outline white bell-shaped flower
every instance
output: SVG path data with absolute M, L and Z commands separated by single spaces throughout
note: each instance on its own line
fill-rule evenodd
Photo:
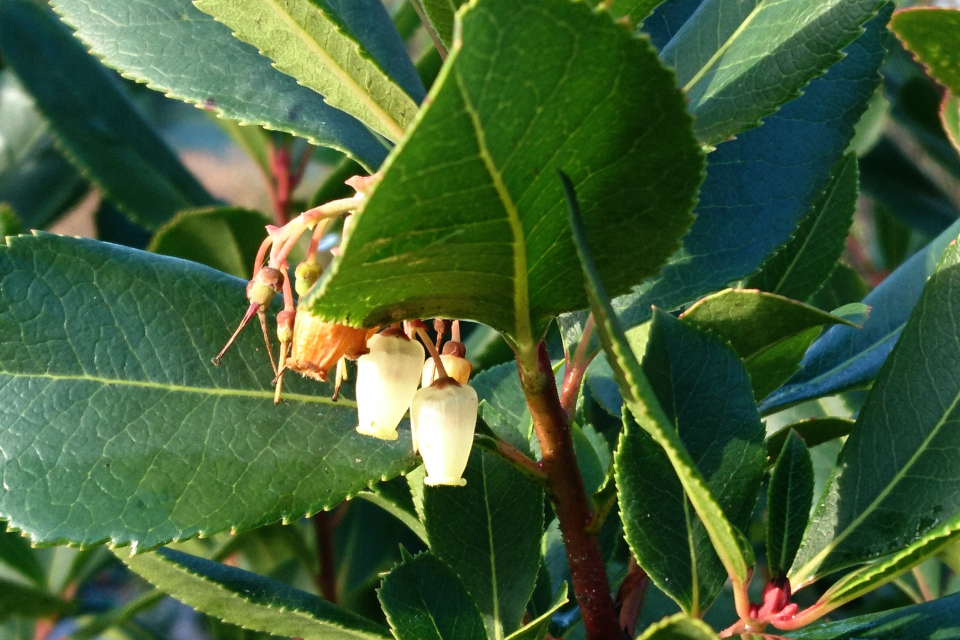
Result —
M 361 434 L 393 441 L 398 438 L 397 427 L 405 413 L 417 388 L 425 355 L 423 347 L 418 342 L 399 335 L 389 336 L 378 334 L 371 337 L 367 342 L 368 353 L 358 358 L 356 393 L 359 423 L 357 431 Z
M 411 421 L 416 431 L 419 448 L 427 473 L 424 483 L 431 486 L 441 485 L 462 486 L 467 482 L 462 476 L 467 464 L 472 447 L 477 418 L 478 398 L 476 391 L 470 385 L 460 385 L 450 381 L 417 390 L 411 408 Z

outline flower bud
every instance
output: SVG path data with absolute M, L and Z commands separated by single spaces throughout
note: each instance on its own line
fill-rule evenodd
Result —
M 356 358 L 367 352 L 366 344 L 368 336 L 372 335 L 377 329 L 358 329 L 332 322 L 327 322 L 303 310 L 297 309 L 295 319 L 291 355 L 286 364 L 286 368 L 296 371 L 302 375 L 326 382 L 329 370 L 334 367 L 342 357 Z
M 250 301 L 261 306 L 267 305 L 273 298 L 276 293 L 280 290 L 283 278 L 283 274 L 277 269 L 269 267 L 264 267 L 259 270 L 255 276 L 247 285 L 247 296 Z
M 279 341 L 283 344 L 291 342 L 293 336 L 295 320 L 295 313 L 291 310 L 282 310 L 277 315 L 277 336 Z
M 469 361 L 464 358 L 449 354 L 442 354 L 441 360 L 448 375 L 461 384 L 466 384 L 469 380 L 472 370 L 472 366 Z M 438 375 L 434 359 L 430 358 L 423 365 L 421 380 L 421 386 L 425 388 L 429 386 L 438 379 Z
M 416 429 L 419 448 L 427 473 L 424 483 L 431 486 L 441 485 L 462 486 L 467 483 L 462 477 L 471 453 L 477 417 L 478 399 L 476 391 L 469 385 L 459 385 L 448 380 L 416 391 L 411 408 L 411 420 Z
M 316 261 L 303 261 L 296 266 L 295 273 L 295 290 L 298 296 L 304 296 L 316 282 L 322 273 L 323 269 Z
M 397 428 L 407 409 L 416 390 L 425 355 L 423 347 L 417 342 L 400 335 L 381 335 L 373 335 L 367 342 L 369 352 L 359 358 L 356 385 L 359 424 L 356 430 L 361 434 L 393 441 L 398 437 Z

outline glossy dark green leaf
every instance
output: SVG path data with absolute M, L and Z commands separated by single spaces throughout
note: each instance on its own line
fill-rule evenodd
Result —
M 763 262 L 758 272 L 746 281 L 745 288 L 755 288 L 798 300 L 806 300 L 822 286 L 834 269 L 846 246 L 846 238 L 852 223 L 857 200 L 859 179 L 856 157 L 848 153 L 835 167 L 825 191 L 810 210 L 801 220 L 790 241 Z
M 360 640 L 387 639 L 391 637 L 386 629 L 358 615 L 340 608 L 316 596 L 254 573 L 169 549 L 161 549 L 155 552 L 122 558 L 131 569 L 166 593 L 200 611 L 240 626 L 282 636 L 297 637 L 307 640 L 337 640 L 350 638 Z
M 42 590 L 16 582 L 0 579 L 0 621 L 12 616 L 23 617 L 42 617 L 72 613 L 75 608 L 74 604 Z
M 5 522 L 0 521 L 0 563 L 16 571 L 42 589 L 46 586 L 46 573 L 36 553 L 31 547 L 28 540 L 16 531 L 8 530 Z
M 504 640 L 544 640 L 549 630 L 552 616 L 569 602 L 568 595 L 568 588 L 566 583 L 564 583 L 551 604 L 538 616 L 509 636 Z
M 805 88 L 802 96 L 784 105 L 777 113 L 764 119 L 764 126 L 739 135 L 737 139 L 720 144 L 708 157 L 707 175 L 700 192 L 695 223 L 683 241 L 683 249 L 657 276 L 618 301 L 615 307 L 622 323 L 628 328 L 649 320 L 651 304 L 669 310 L 753 274 L 767 257 L 790 239 L 799 220 L 811 210 L 830 180 L 826 167 L 833 167 L 846 151 L 859 120 L 881 80 L 877 71 L 885 56 L 886 20 L 889 15 L 886 11 L 866 24 L 866 32 L 844 50 L 845 57 Z
M 43 229 L 54 223 L 80 200 L 89 190 L 89 184 L 57 148 L 50 136 L 46 134 L 36 143 L 23 160 L 0 178 L 0 200 L 9 203 L 21 221 L 22 229 Z
M 102 541 L 148 548 L 174 540 L 231 529 L 244 530 L 283 519 L 294 519 L 334 505 L 382 477 L 394 477 L 413 463 L 407 436 L 392 444 L 355 434 L 356 414 L 351 401 L 330 402 L 331 387 L 288 376 L 284 403 L 272 404 L 271 369 L 258 330 L 246 331 L 218 369 L 209 362 L 229 336 L 247 304 L 243 281 L 192 263 L 82 239 L 69 239 L 41 233 L 9 239 L 0 250 L 0 447 L 5 490 L 0 496 L 0 515 L 41 542 L 70 542 L 89 545 Z
M 636 640 L 717 640 L 718 636 L 714 630 L 700 619 L 690 617 L 685 614 L 676 614 L 650 626 Z
M 350 155 L 371 169 L 376 169 L 386 156 L 387 150 L 359 121 L 325 103 L 322 96 L 274 68 L 269 59 L 259 54 L 256 49 L 232 36 L 230 28 L 197 9 L 190 0 L 157 0 L 129 2 L 125 0 L 55 0 L 52 4 L 70 25 L 77 29 L 77 34 L 108 66 L 118 69 L 126 76 L 164 93 L 241 123 L 256 124 L 303 137 L 316 144 L 336 148 Z
M 466 0 L 418 0 L 429 22 L 429 26 L 447 49 L 452 47 L 454 39 L 454 14 L 460 6 L 466 4 Z
M 252 276 L 252 270 L 258 250 L 266 235 L 265 226 L 271 224 L 270 220 L 257 211 L 234 207 L 220 207 L 181 212 L 155 235 L 148 248 L 152 252 L 198 262 L 232 275 L 247 279 Z
M 587 4 L 555 0 L 532 0 L 519 6 L 512 0 L 480 0 L 459 15 L 463 45 L 454 48 L 413 131 L 388 162 L 386 172 L 346 241 L 345 252 L 303 302 L 314 313 L 325 318 L 370 326 L 409 317 L 445 316 L 479 320 L 531 349 L 555 314 L 587 306 L 564 214 L 563 193 L 554 170 L 563 168 L 577 184 L 590 240 L 595 243 L 601 272 L 617 294 L 654 272 L 673 251 L 691 221 L 688 211 L 700 176 L 700 151 L 693 138 L 681 95 L 645 40 L 632 36 L 607 15 L 593 13 Z
M 599 334 L 627 407 L 639 426 L 649 434 L 666 455 L 693 509 L 699 517 L 733 585 L 734 594 L 744 594 L 753 563 L 752 550 L 742 542 L 744 537 L 734 529 L 705 482 L 690 454 L 680 440 L 675 424 L 668 417 L 630 346 L 616 317 L 596 269 L 584 231 L 573 184 L 561 173 L 568 201 L 570 225 L 578 256 L 581 262 L 587 291 Z M 622 492 L 625 485 L 620 476 L 632 466 L 620 445 L 615 462 L 618 489 Z M 742 610 L 748 603 L 740 601 L 737 607 Z M 621 501 L 621 508 L 626 510 L 625 502 Z M 625 433 L 621 439 L 629 437 Z
M 0 4 L 0 45 L 7 61 L 36 100 L 37 108 L 42 112 L 67 156 L 136 221 L 152 229 L 158 228 L 181 209 L 214 204 L 214 200 L 186 169 L 127 96 L 115 75 L 103 68 L 59 22 L 52 13 L 27 0 L 9 0 Z
M 374 130 L 394 141 L 400 140 L 416 114 L 424 93 L 423 86 L 384 5 L 378 0 L 280 0 L 266 5 L 256 0 L 196 0 L 195 6 L 228 26 L 238 38 L 253 45 L 273 61 L 277 69 L 296 79 L 299 83 L 320 93 L 329 105 L 352 115 Z
M 860 35 L 862 25 L 876 14 L 883 0 L 806 0 L 790 2 L 771 2 L 767 0 L 706 0 L 663 49 L 660 57 L 677 71 L 678 82 L 689 99 L 691 112 L 696 118 L 695 130 L 699 139 L 706 144 L 716 144 L 736 134 L 759 125 L 761 118 L 772 113 L 781 105 L 799 96 L 802 88 L 842 58 L 841 50 Z
M 955 414 L 960 391 L 960 346 L 954 312 L 960 303 L 960 247 L 955 243 L 948 248 L 936 272 L 931 276 L 893 352 L 885 362 L 839 458 L 836 470 L 817 506 L 790 575 L 794 584 L 801 585 L 838 569 L 880 558 L 901 550 L 960 513 L 960 459 L 950 453 L 960 446 L 960 431 Z
M 814 474 L 809 452 L 801 437 L 791 430 L 772 471 L 767 494 L 767 528 L 766 539 L 768 564 L 771 575 L 785 574 L 792 564 L 808 521 L 813 502 Z
M 617 18 L 627 18 L 633 26 L 637 26 L 647 17 L 652 13 L 655 8 L 663 2 L 663 0 L 612 0 L 604 5 L 607 10 Z
M 955 594 L 935 601 L 885 612 L 881 612 L 828 623 L 812 625 L 804 629 L 786 634 L 791 638 L 798 640 L 891 640 L 941 640 L 960 638 L 960 594 Z
M 97 239 L 102 241 L 142 250 L 146 249 L 152 238 L 151 232 L 142 226 L 134 222 L 120 210 L 110 200 L 101 200 L 93 216 Z
M 743 361 L 749 374 L 754 395 L 758 400 L 764 398 L 795 373 L 805 352 L 824 326 L 839 324 L 854 325 L 850 321 L 796 301 L 762 291 L 729 289 L 702 299 L 680 316 L 687 324 L 716 335 L 726 342 Z
M 462 581 L 478 607 L 489 637 L 504 637 L 519 628 L 526 604 L 532 594 L 539 565 L 541 536 L 543 532 L 543 490 L 519 471 L 498 457 L 475 449 L 464 475 L 466 487 L 424 487 L 424 521 L 432 553 L 452 568 Z
M 897 12 L 891 22 L 891 27 L 906 47 L 927 69 L 931 76 L 954 93 L 960 93 L 960 13 L 959 9 L 926 7 Z
M 533 434 L 532 420 L 520 382 L 516 364 L 511 361 L 491 368 L 478 374 L 471 380 L 471 384 L 477 392 L 480 400 L 490 406 L 496 413 L 493 420 L 487 420 L 487 424 L 494 430 L 497 436 L 524 452 L 529 452 L 531 438 Z M 481 407 L 480 415 L 484 417 L 484 411 Z
M 871 308 L 870 316 L 861 329 L 843 326 L 831 327 L 811 346 L 804 357 L 799 371 L 779 389 L 761 402 L 760 407 L 763 413 L 808 399 L 825 396 L 872 380 L 891 351 L 914 307 L 928 278 L 934 271 L 945 249 L 960 233 L 960 221 L 952 225 L 924 249 L 915 254 L 889 276 L 862 301 Z
M 476 605 L 460 579 L 449 567 L 430 553 L 425 553 L 409 559 L 391 571 L 384 580 L 378 594 L 381 604 L 397 640 L 486 640 L 484 622 Z
M 941 118 L 944 130 L 954 147 L 960 152 L 960 97 L 951 93 L 945 96 L 941 106 Z
M 808 303 L 823 310 L 829 311 L 849 304 L 858 302 L 864 299 L 871 290 L 854 268 L 842 262 L 840 262 L 817 293 L 809 298 Z
M 795 432 L 802 438 L 808 449 L 812 448 L 829 441 L 849 435 L 855 422 L 849 419 L 836 417 L 820 417 L 806 419 L 791 424 L 780 429 L 766 439 L 768 461 L 772 463 L 777 460 L 791 432 Z
M 708 488 L 733 526 L 744 529 L 754 508 L 764 469 L 763 427 L 752 398 L 749 379 L 738 357 L 717 338 L 693 329 L 669 315 L 656 312 L 642 367 L 669 423 L 694 461 Z M 718 595 L 727 576 L 704 528 L 686 501 L 683 487 L 664 452 L 647 432 L 639 428 L 628 415 L 617 455 L 617 483 L 625 537 L 639 563 L 658 586 L 693 616 L 701 615 Z
M 14 211 L 9 205 L 4 202 L 0 202 L 0 238 L 18 234 L 20 230 L 20 223 Z

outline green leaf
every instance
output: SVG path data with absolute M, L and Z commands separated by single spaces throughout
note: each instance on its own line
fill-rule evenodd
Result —
M 41 234 L 11 238 L 0 250 L 0 446 L 5 490 L 0 495 L 0 515 L 39 542 L 136 544 L 140 549 L 228 529 L 242 531 L 282 519 L 291 520 L 336 504 L 378 479 L 397 475 L 412 465 L 408 435 L 391 444 L 357 435 L 354 403 L 329 401 L 331 387 L 291 376 L 286 379 L 286 402 L 273 406 L 272 374 L 259 331 L 247 330 L 219 368 L 209 364 L 248 304 L 243 281 L 196 264 L 91 241 Z
M 429 22 L 429 26 L 448 50 L 452 48 L 454 40 L 454 16 L 458 8 L 466 4 L 466 0 L 414 0 L 419 2 Z
M 706 0 L 663 49 L 660 58 L 676 69 L 678 84 L 688 96 L 698 138 L 705 144 L 714 144 L 759 125 L 762 118 L 776 111 L 779 106 L 799 96 L 803 87 L 842 58 L 841 50 L 860 35 L 862 25 L 876 14 L 883 0 Z
M 72 613 L 75 608 L 74 604 L 42 590 L 16 582 L 0 579 L 0 621 L 12 616 L 33 618 Z
M 744 362 L 756 398 L 761 399 L 777 388 L 796 371 L 805 352 L 825 325 L 840 324 L 856 326 L 849 320 L 780 296 L 755 290 L 728 289 L 700 300 L 680 317 L 687 323 L 698 329 L 710 332 L 726 342 Z
M 409 559 L 388 574 L 378 592 L 378 597 L 397 640 L 486 640 L 484 622 L 476 605 L 468 593 L 463 583 L 449 567 L 430 553 L 425 553 Z
M 586 239 L 572 183 L 561 174 L 567 194 L 572 235 L 583 269 L 587 291 L 599 334 L 625 402 L 635 420 L 665 452 L 679 480 L 690 503 L 702 522 L 716 551 L 732 582 L 738 611 L 746 611 L 749 603 L 742 601 L 752 568 L 752 552 L 741 543 L 742 535 L 735 530 L 724 514 L 660 404 L 644 372 L 628 344 L 622 328 L 614 313 L 595 265 Z M 618 451 L 615 464 L 619 467 L 622 461 L 622 446 Z M 618 472 L 617 485 L 622 487 Z
M 558 592 L 552 604 L 543 613 L 509 636 L 504 640 L 544 640 L 548 631 L 553 614 L 555 613 L 569 601 L 568 596 L 568 588 L 565 582 Z
M 787 441 L 791 432 L 795 432 L 802 438 L 808 449 L 812 448 L 829 441 L 849 435 L 855 423 L 850 419 L 835 417 L 821 417 L 802 420 L 783 427 L 766 439 L 768 460 L 775 461 L 780 455 L 784 445 Z
M 127 96 L 117 78 L 92 58 L 50 12 L 27 0 L 5 0 L 0 6 L 0 44 L 7 62 L 36 100 L 37 107 L 50 123 L 51 129 L 67 156 L 136 221 L 156 230 L 180 209 L 214 204 L 214 200 L 186 169 Z
M 960 366 L 960 344 L 956 339 L 955 307 L 960 304 L 960 247 L 955 243 L 948 248 L 938 268 L 928 282 L 894 350 L 884 364 L 837 462 L 837 468 L 815 511 L 790 576 L 794 585 L 803 585 L 835 570 L 881 558 L 901 550 L 960 513 L 960 459 L 946 454 L 960 446 L 960 434 L 955 421 L 960 390 L 960 379 L 955 374 Z
M 683 613 L 674 615 L 648 627 L 636 640 L 717 640 L 718 636 L 709 626 L 701 620 L 692 618 Z
M 844 263 L 840 262 L 817 293 L 808 299 L 808 303 L 818 308 L 829 311 L 849 304 L 858 302 L 864 299 L 871 290 L 854 268 Z
M 541 536 L 543 532 L 543 490 L 519 471 L 501 459 L 484 451 L 474 450 L 464 475 L 466 487 L 424 487 L 424 521 L 432 553 L 452 568 L 462 581 L 478 607 L 490 638 L 502 638 L 519 628 L 527 602 L 532 594 L 539 565 Z
M 906 638 L 913 640 L 935 640 L 957 637 L 960 632 L 960 594 L 955 594 L 932 602 L 823 624 L 813 625 L 804 629 L 790 633 L 790 637 L 799 640 L 860 640 L 866 638 L 873 640 L 902 640 Z
M 266 235 L 263 228 L 272 222 L 259 212 L 237 207 L 220 207 L 185 211 L 180 213 L 156 233 L 148 248 L 151 252 L 177 257 L 207 265 L 229 274 L 246 279 L 250 279 L 258 250 Z
M 843 326 L 831 327 L 813 344 L 804 357 L 799 371 L 782 387 L 761 402 L 760 408 L 763 413 L 805 400 L 828 395 L 871 381 L 891 351 L 921 294 L 924 285 L 937 266 L 944 251 L 960 232 L 960 222 L 955 222 L 922 250 L 912 256 L 863 299 L 863 303 L 871 308 L 870 316 L 861 329 Z
M 20 223 L 15 213 L 11 207 L 4 202 L 0 202 L 0 238 L 18 234 L 20 230 Z
M 625 17 L 629 19 L 631 24 L 637 26 L 647 18 L 664 0 L 609 0 L 607 4 L 609 12 L 618 18 Z
M 816 607 L 824 613 L 834 610 L 844 604 L 870 592 L 895 579 L 919 564 L 960 540 L 960 518 L 955 518 L 923 536 L 912 544 L 879 562 L 872 562 L 845 575 L 828 589 L 818 601 Z
M 817 292 L 831 274 L 846 246 L 846 238 L 853 220 L 859 186 L 856 156 L 849 154 L 842 158 L 834 168 L 826 190 L 813 207 L 800 221 L 799 226 L 788 243 L 764 261 L 758 272 L 746 281 L 745 288 L 754 288 L 797 300 L 805 300 Z
M 356 325 L 377 325 L 404 318 L 439 316 L 478 320 L 530 349 L 557 313 L 587 306 L 563 211 L 563 194 L 554 171 L 561 168 L 572 176 L 586 205 L 584 219 L 610 288 L 619 293 L 656 271 L 675 248 L 692 219 L 688 213 L 700 175 L 700 152 L 690 132 L 690 122 L 669 72 L 662 68 L 646 40 L 634 37 L 604 14 L 594 14 L 586 4 L 552 0 L 531 0 L 519 6 L 512 0 L 479 0 L 460 15 L 462 44 L 454 47 L 414 129 L 385 166 L 386 172 L 347 239 L 344 252 L 303 302 L 312 313 Z
M 948 93 L 944 98 L 941 107 L 941 120 L 944 131 L 956 150 L 960 151 L 960 97 L 952 93 Z
M 411 502 L 409 510 L 388 495 L 381 492 L 371 491 L 364 491 L 357 494 L 356 498 L 362 499 L 374 504 L 395 517 L 403 523 L 425 543 L 428 543 L 428 540 L 425 527 L 418 517 Z
M 763 445 L 764 430 L 754 403 L 746 370 L 735 354 L 718 339 L 690 327 L 667 314 L 656 311 L 642 368 L 670 428 L 695 464 L 708 489 L 734 527 L 745 528 L 754 509 L 763 476 L 765 453 Z M 701 616 L 719 594 L 727 575 L 705 529 L 690 508 L 682 484 L 665 453 L 652 436 L 638 426 L 627 413 L 624 418 L 624 430 L 616 455 L 616 477 L 625 538 L 639 563 L 655 583 L 692 616 Z
M 155 0 L 133 3 L 122 0 L 54 0 L 52 4 L 68 23 L 77 29 L 77 35 L 106 65 L 119 70 L 126 76 L 159 91 L 227 118 L 301 136 L 316 144 L 340 149 L 372 170 L 386 158 L 387 149 L 356 119 L 326 104 L 322 96 L 279 71 L 253 47 L 233 37 L 230 29 L 196 8 L 190 0 Z
M 163 591 L 151 590 L 118 607 L 112 608 L 79 625 L 71 634 L 72 640 L 93 640 L 104 635 L 105 631 L 128 622 L 142 612 L 155 606 L 167 597 Z
M 516 364 L 511 361 L 490 368 L 480 373 L 469 382 L 476 390 L 481 403 L 480 414 L 498 437 L 524 452 L 530 453 L 530 442 L 533 435 L 532 419 L 520 381 Z M 490 408 L 485 410 L 484 404 Z
M 22 536 L 17 532 L 8 529 L 5 522 L 0 521 L 0 563 L 5 565 L 15 570 L 43 590 L 46 586 L 46 573 L 36 553 L 31 547 L 27 539 Z
M 253 573 L 169 549 L 161 549 L 156 552 L 121 558 L 131 569 L 166 593 L 198 610 L 244 628 L 262 631 L 275 635 L 301 638 L 305 640 L 374 639 L 389 639 L 390 635 L 384 628 L 358 615 L 342 609 L 316 596 Z
M 42 229 L 52 224 L 76 204 L 89 190 L 89 185 L 57 148 L 49 135 L 44 135 L 30 150 L 26 157 L 10 171 L 0 178 L 0 200 L 10 204 L 21 221 L 23 229 Z
M 24 159 L 31 148 L 40 138 L 45 131 L 47 125 L 34 106 L 34 100 L 17 79 L 10 70 L 5 69 L 0 72 L 0 178 Z
M 790 430 L 771 474 L 767 497 L 767 523 L 766 544 L 769 570 L 772 576 L 786 573 L 793 562 L 807 524 L 813 502 L 814 474 L 810 454 L 800 435 Z
M 802 96 L 784 105 L 779 112 L 764 119 L 764 124 L 720 145 L 708 155 L 707 175 L 701 189 L 694 224 L 683 242 L 683 248 L 661 271 L 659 276 L 634 289 L 634 293 L 616 301 L 618 316 L 625 326 L 632 327 L 649 320 L 651 305 L 670 310 L 722 288 L 755 272 L 770 254 L 789 241 L 800 219 L 810 211 L 830 181 L 827 167 L 833 167 L 846 151 L 859 120 L 880 82 L 879 68 L 885 56 L 887 10 L 866 24 L 866 32 L 844 50 L 844 58 L 805 88 Z
M 926 7 L 896 12 L 891 21 L 891 28 L 904 44 L 907 49 L 924 65 L 931 76 L 955 94 L 960 94 L 960 14 L 960 9 Z
M 297 79 L 299 83 L 320 93 L 329 105 L 352 115 L 377 132 L 394 141 L 400 140 L 416 114 L 424 92 L 422 85 L 384 6 L 377 0 L 272 0 L 266 3 L 255 0 L 195 0 L 195 6 L 230 27 L 238 38 L 257 47 L 261 53 L 272 59 L 277 69 Z

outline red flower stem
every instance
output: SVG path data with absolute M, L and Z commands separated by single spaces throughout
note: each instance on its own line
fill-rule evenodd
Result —
M 598 348 L 587 354 L 587 349 L 594 330 L 595 324 L 592 312 L 586 320 L 580 340 L 572 357 L 566 361 L 565 372 L 560 395 L 560 402 L 567 414 L 568 418 L 572 419 L 576 409 L 577 401 L 585 373 L 590 364 L 599 352 Z
M 428 352 L 433 359 L 439 379 L 447 378 L 449 377 L 446 371 L 439 353 L 426 331 L 426 330 L 418 326 L 415 330 L 422 343 L 426 346 Z
M 545 345 L 542 341 L 537 350 L 537 367 L 519 366 L 521 382 L 531 413 L 542 454 L 541 466 L 548 479 L 548 492 L 559 522 L 569 564 L 575 594 L 581 613 L 588 640 L 619 640 L 623 637 L 611 595 L 599 540 L 586 530 L 592 519 L 590 503 L 579 470 L 573 444 L 569 418 L 560 402 L 550 360 Z
M 279 224 L 286 224 L 292 195 L 292 182 L 290 150 L 284 146 L 279 148 L 271 142 L 270 148 L 270 168 L 272 176 L 271 191 L 271 200 L 276 219 Z
M 314 515 L 312 519 L 314 525 L 316 538 L 319 569 L 316 579 L 319 592 L 324 599 L 334 604 L 339 604 L 337 585 L 336 562 L 333 535 L 334 522 L 329 512 L 321 511 Z

